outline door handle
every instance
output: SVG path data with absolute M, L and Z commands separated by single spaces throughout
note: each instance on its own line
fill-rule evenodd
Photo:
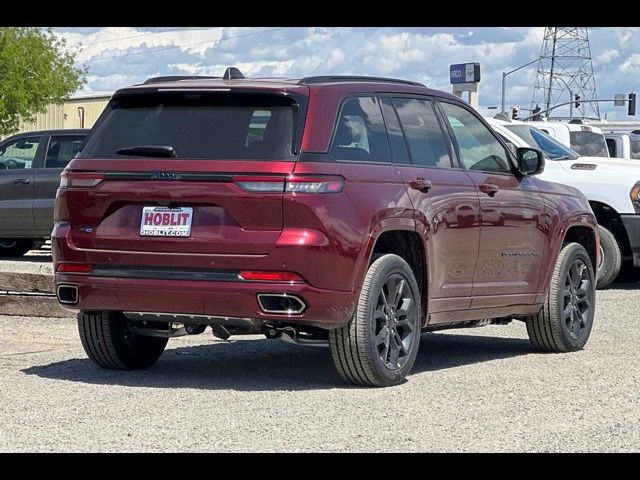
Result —
M 429 190 L 432 186 L 432 182 L 429 180 L 420 177 L 413 180 L 412 179 L 409 183 L 410 188 L 417 190 L 424 193 L 428 192 Z
M 480 184 L 479 186 L 479 190 L 484 193 L 492 197 L 500 190 L 499 186 L 490 183 L 486 183 L 484 184 Z
M 22 184 L 26 185 L 31 183 L 31 180 L 29 179 L 16 179 L 14 182 L 14 184 Z

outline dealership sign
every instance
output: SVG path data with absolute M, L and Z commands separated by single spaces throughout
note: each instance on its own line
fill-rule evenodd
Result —
M 467 63 L 465 64 L 460 64 L 450 65 L 450 84 L 471 83 L 476 83 L 480 82 L 480 63 Z

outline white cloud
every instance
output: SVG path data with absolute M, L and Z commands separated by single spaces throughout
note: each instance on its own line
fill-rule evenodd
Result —
M 58 28 L 58 33 L 66 38 L 70 49 L 83 45 L 77 60 L 91 69 L 85 91 L 112 90 L 139 82 L 150 76 L 177 74 L 221 75 L 227 66 L 238 66 L 246 75 L 295 77 L 325 74 L 362 74 L 392 76 L 420 81 L 431 87 L 449 91 L 449 64 L 477 61 L 481 63 L 480 103 L 484 106 L 499 105 L 501 73 L 529 62 L 540 54 L 545 27 L 444 27 L 440 28 L 294 27 L 154 28 L 111 27 L 93 28 Z M 590 29 L 591 48 L 599 93 L 603 97 L 638 89 L 637 81 L 640 73 L 640 28 L 632 27 Z M 507 105 L 529 106 L 536 77 L 536 63 L 507 77 Z M 600 109 L 626 120 L 626 113 L 607 105 Z

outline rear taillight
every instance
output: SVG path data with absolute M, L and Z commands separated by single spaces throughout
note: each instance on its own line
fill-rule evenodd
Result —
M 233 176 L 233 182 L 241 189 L 248 192 L 271 193 L 282 193 L 284 190 L 284 177 L 274 176 Z
M 329 193 L 337 193 L 341 192 L 344 186 L 344 180 L 342 177 L 334 176 L 315 176 L 311 177 L 301 176 L 289 176 L 286 181 L 285 192 L 290 193 L 306 193 L 310 194 Z
M 284 193 L 311 194 L 338 193 L 342 191 L 344 186 L 344 178 L 337 176 L 296 176 L 292 175 L 285 178 L 277 176 L 233 176 L 233 182 L 240 188 L 245 191 L 255 193 Z
M 91 188 L 101 183 L 105 176 L 101 173 L 93 172 L 77 172 L 65 170 L 61 173 L 60 188 Z
M 92 268 L 91 264 L 79 263 L 59 263 L 56 269 L 56 273 L 87 273 L 91 272 Z
M 294 283 L 300 283 L 304 281 L 299 275 L 291 272 L 257 271 L 242 271 L 238 274 L 242 280 L 249 281 L 281 282 Z

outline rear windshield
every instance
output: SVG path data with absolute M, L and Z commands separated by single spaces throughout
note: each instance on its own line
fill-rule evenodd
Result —
M 157 156 L 151 151 L 134 147 L 172 147 L 176 158 L 195 159 L 238 159 L 289 160 L 293 158 L 295 136 L 294 132 L 296 107 L 291 98 L 266 94 L 234 94 L 219 92 L 173 92 L 167 93 L 137 94 L 113 98 L 94 128 L 80 156 L 84 158 L 139 158 L 143 156 Z M 118 153 L 122 149 L 137 150 L 136 155 L 128 151 Z
M 640 159 L 640 139 L 637 139 L 631 138 L 630 143 L 631 150 L 630 155 L 632 159 Z
M 586 131 L 570 131 L 570 140 L 571 148 L 577 152 L 582 156 L 605 157 L 609 156 L 607 147 L 604 135 L 598 133 Z

